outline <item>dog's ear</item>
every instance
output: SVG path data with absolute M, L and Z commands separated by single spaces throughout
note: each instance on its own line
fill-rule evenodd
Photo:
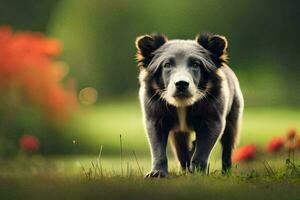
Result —
M 136 39 L 136 43 L 137 53 L 136 57 L 139 64 L 139 66 L 141 66 L 146 67 L 150 62 L 154 55 L 153 56 L 153 52 L 163 45 L 168 40 L 166 36 L 158 34 L 152 34 L 150 35 L 145 35 L 141 36 Z
M 227 50 L 228 44 L 227 40 L 224 36 L 218 35 L 214 35 L 210 33 L 202 33 L 196 36 L 196 41 L 203 47 L 211 53 L 211 56 L 213 60 L 220 63 L 220 64 L 225 63 L 227 62 L 228 58 Z

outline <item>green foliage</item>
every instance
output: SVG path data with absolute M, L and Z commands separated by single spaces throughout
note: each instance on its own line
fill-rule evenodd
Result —
M 0 159 L 6 158 L 20 154 L 22 151 L 20 147 L 20 138 L 24 135 L 33 135 L 37 137 L 41 145 L 38 153 L 45 155 L 63 153 L 70 153 L 72 148 L 72 144 L 70 140 L 63 134 L 66 130 L 66 125 L 60 122 L 51 120 L 45 118 L 44 114 L 41 110 L 30 104 L 22 103 L 23 104 L 9 105 L 1 104 L 1 112 L 0 119 L 1 117 L 0 128 Z

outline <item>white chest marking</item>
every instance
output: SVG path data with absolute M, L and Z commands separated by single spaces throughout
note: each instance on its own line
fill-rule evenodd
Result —
M 178 125 L 179 131 L 188 131 L 188 129 L 186 121 L 186 108 L 184 107 L 178 107 L 177 110 L 177 112 L 179 123 Z

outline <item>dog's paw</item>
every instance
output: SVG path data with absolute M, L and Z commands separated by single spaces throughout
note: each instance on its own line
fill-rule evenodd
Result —
M 166 178 L 168 176 L 168 172 L 166 172 L 162 170 L 153 170 L 151 171 L 145 175 L 145 178 Z
M 194 164 L 191 164 L 188 169 L 188 170 L 190 173 L 194 173 L 195 172 L 195 168 L 196 168 Z

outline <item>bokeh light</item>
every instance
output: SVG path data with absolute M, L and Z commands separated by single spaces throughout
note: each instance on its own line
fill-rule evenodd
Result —
M 83 89 L 79 92 L 79 100 L 82 104 L 87 105 L 91 105 L 95 104 L 98 98 L 98 93 L 96 89 L 91 87 L 87 87 Z

